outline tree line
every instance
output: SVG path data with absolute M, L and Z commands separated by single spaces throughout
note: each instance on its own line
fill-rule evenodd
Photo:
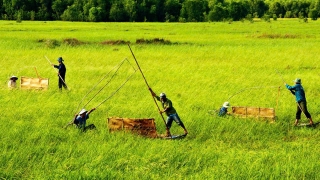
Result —
M 35 20 L 48 21 L 52 20 L 75 21 L 106 22 L 196 22 L 219 21 L 231 20 L 238 21 L 243 19 L 262 18 L 310 18 L 316 21 L 320 13 L 320 0 L 241 0 L 237 1 L 229 0 L 2 0 L 0 3 L 0 19 L 5 20 Z

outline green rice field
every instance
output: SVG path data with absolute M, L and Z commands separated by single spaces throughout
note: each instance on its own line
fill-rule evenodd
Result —
M 293 79 L 301 78 L 308 104 L 308 109 L 315 123 L 320 121 L 319 107 L 320 83 L 319 51 L 320 43 L 320 21 L 310 21 L 306 23 L 298 19 L 280 19 L 276 21 L 266 22 L 255 19 L 255 21 L 206 23 L 102 23 L 47 21 L 23 21 L 19 23 L 12 21 L 0 21 L 0 120 L 0 179 L 197 179 L 320 179 L 318 171 L 320 165 L 319 142 L 320 136 L 319 127 L 294 127 L 296 105 L 295 98 L 284 86 L 284 81 L 290 85 L 294 84 Z M 147 138 L 126 132 L 109 132 L 107 117 L 148 118 L 155 118 L 158 134 L 165 134 L 165 125 L 146 83 L 158 94 L 165 92 L 170 99 L 189 132 L 185 139 L 173 140 Z M 234 116 L 220 117 L 214 113 L 226 100 L 233 106 L 274 108 L 276 115 L 275 121 L 259 118 L 242 118 Z M 83 108 L 89 109 L 98 107 L 90 116 L 87 123 L 94 123 L 97 129 L 82 133 L 73 126 L 64 127 Z M 27 90 L 20 87 L 21 77 L 49 78 L 48 90 Z M 63 57 L 67 69 L 66 80 L 69 90 L 59 91 L 57 71 L 49 63 L 57 64 L 57 57 Z M 17 88 L 9 89 L 7 85 L 9 78 L 13 75 L 18 77 Z M 171 134 L 183 134 L 183 129 L 173 122 Z M 127 44 L 129 44 L 146 79 L 142 76 Z M 301 123 L 308 122 L 307 118 L 302 114 Z

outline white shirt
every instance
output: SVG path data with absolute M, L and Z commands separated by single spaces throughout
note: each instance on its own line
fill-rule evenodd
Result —
M 11 79 L 8 83 L 8 87 L 11 88 L 16 88 L 16 82 L 12 80 Z

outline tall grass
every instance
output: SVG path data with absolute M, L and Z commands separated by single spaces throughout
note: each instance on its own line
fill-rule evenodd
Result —
M 0 53 L 1 61 L 0 110 L 0 132 L 1 158 L 0 177 L 4 179 L 249 179 L 319 179 L 318 170 L 320 157 L 317 152 L 319 135 L 319 128 L 296 128 L 292 126 L 295 118 L 295 98 L 284 88 L 282 77 L 289 85 L 297 77 L 301 78 L 307 97 L 309 110 L 316 123 L 319 119 L 318 109 L 319 103 L 319 75 L 318 58 L 319 36 L 316 30 L 320 28 L 319 21 L 300 22 L 296 20 L 279 20 L 268 23 L 257 21 L 253 23 L 248 22 L 218 23 L 89 23 L 55 22 L 28 22 L 0 21 Z M 96 124 L 97 130 L 81 133 L 72 127 L 62 129 L 73 117 L 81 100 L 94 85 L 126 57 L 134 65 L 134 60 L 127 45 L 106 45 L 102 42 L 119 40 L 128 41 L 150 86 L 156 93 L 165 92 L 172 101 L 189 132 L 185 139 L 174 141 L 158 139 L 148 139 L 125 133 L 109 133 L 106 121 L 111 116 L 138 118 L 155 117 L 158 133 L 163 133 L 166 129 L 141 74 L 137 71 L 130 80 L 113 96 L 92 113 L 88 122 Z M 234 106 L 270 107 L 276 109 L 277 119 L 275 123 L 257 119 L 244 119 L 232 117 L 222 118 L 208 114 L 209 110 L 218 109 L 226 99 Z M 9 90 L 6 84 L 10 75 L 33 77 L 37 77 L 34 66 L 41 77 L 48 78 L 50 82 L 48 91 L 27 91 L 19 89 Z M 114 78 L 85 108 L 93 108 L 110 96 L 125 80 L 134 71 L 129 63 L 125 63 Z M 44 57 L 47 56 L 54 64 L 59 56 L 64 57 L 67 70 L 66 81 L 71 91 L 59 91 L 57 85 L 57 74 Z M 135 44 L 136 39 L 153 39 L 162 38 L 173 43 L 168 45 L 156 44 Z M 96 90 L 88 95 L 80 107 L 84 105 L 107 81 L 103 81 Z M 178 135 L 184 131 L 174 123 L 171 132 Z M 72 45 L 64 43 L 64 39 L 75 39 L 82 43 Z M 301 121 L 306 121 L 304 115 Z M 277 72 L 281 73 L 282 79 Z

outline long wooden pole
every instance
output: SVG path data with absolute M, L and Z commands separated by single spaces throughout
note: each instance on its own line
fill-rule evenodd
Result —
M 143 73 L 137 60 L 129 44 L 128 45 L 128 46 L 136 63 L 143 78 L 152 96 L 153 101 L 155 102 L 156 106 L 157 106 L 158 112 L 160 112 L 160 108 L 153 95 L 152 94 L 152 92 L 150 90 L 151 89 Z M 160 113 L 159 113 L 161 116 L 166 127 L 166 129 L 170 136 L 171 136 L 169 129 L 162 114 Z

